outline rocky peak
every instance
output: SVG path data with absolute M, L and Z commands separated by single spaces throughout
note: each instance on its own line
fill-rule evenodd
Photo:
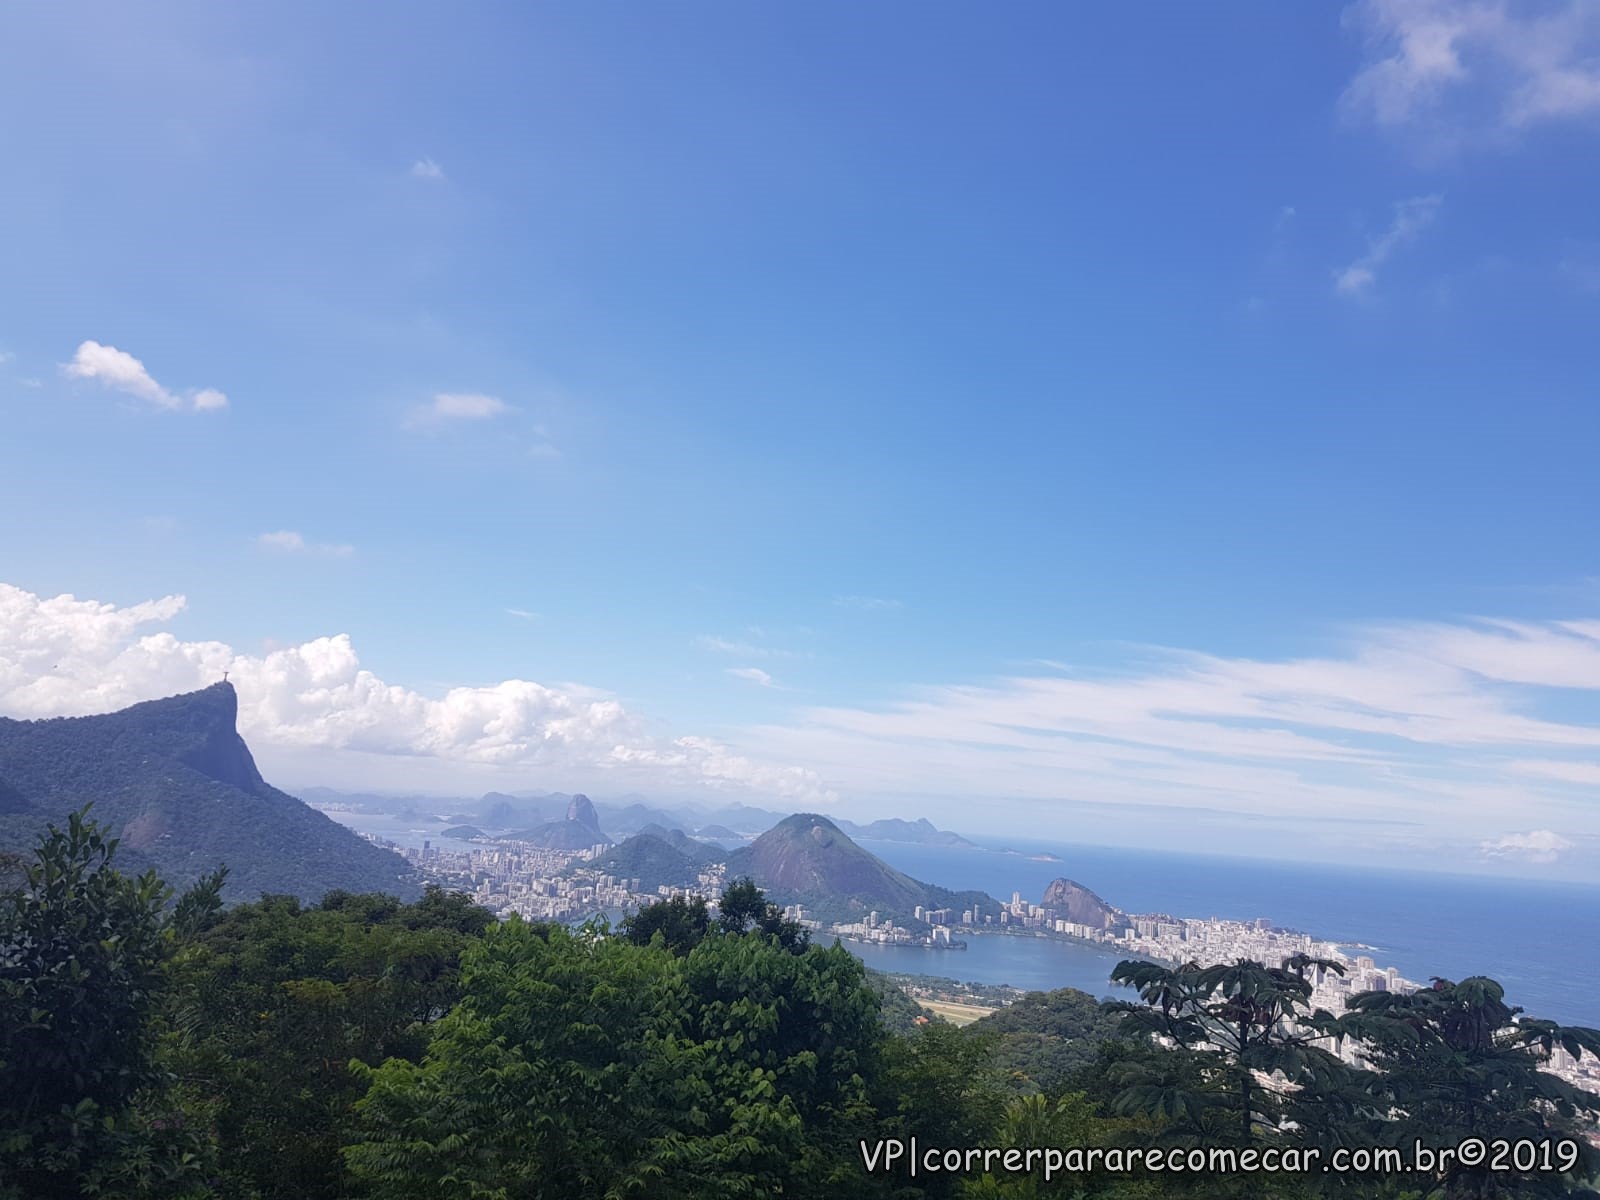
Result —
M 598 815 L 590 799 L 585 794 L 576 794 L 572 798 L 566 813 L 566 820 L 574 821 L 599 831 Z
M 1054 918 L 1103 929 L 1117 928 L 1125 922 L 1124 915 L 1104 901 L 1091 890 L 1067 878 L 1057 878 L 1047 885 L 1040 905 Z

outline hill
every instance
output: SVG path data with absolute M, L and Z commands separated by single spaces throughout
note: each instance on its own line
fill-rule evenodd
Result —
M 421 891 L 404 858 L 376 846 L 301 801 L 265 783 L 236 727 L 237 697 L 232 685 L 221 683 L 203 690 L 145 703 L 106 715 L 27 721 L 0 719 L 0 849 L 29 853 L 49 822 L 64 825 L 68 814 L 93 801 L 91 815 L 122 840 L 118 866 L 129 873 L 154 867 L 168 884 L 181 889 L 223 862 L 231 870 L 224 896 L 230 900 L 253 899 L 264 892 L 285 893 L 317 901 L 329 890 L 379 891 L 409 899 Z
M 856 844 L 829 819 L 817 814 L 796 814 L 784 819 L 749 845 L 727 854 L 728 878 L 749 875 L 776 903 L 802 904 L 823 921 L 855 921 L 871 910 L 916 929 L 926 926 L 914 916 L 915 907 L 965 909 L 978 905 L 992 913 L 999 912 L 1000 902 L 982 892 L 958 892 L 922 882 L 900 872 Z
M 1067 988 L 1048 992 L 1032 992 L 968 1027 L 966 1036 L 989 1039 L 992 1060 L 1016 1090 L 1024 1091 L 1038 1090 L 1054 1096 L 1067 1088 L 1072 1072 L 1093 1062 L 1103 1042 L 1119 1036 L 1120 1015 L 1103 1011 L 1096 998 L 1080 990 Z
M 532 829 L 506 835 L 510 839 L 526 841 L 545 848 L 564 850 L 582 850 L 600 844 L 609 844 L 612 840 L 601 831 L 594 806 L 586 795 L 578 794 L 572 797 L 564 819 L 547 823 Z
M 675 830 L 676 837 L 645 832 L 632 836 L 595 859 L 574 865 L 626 878 L 638 878 L 643 889 L 652 891 L 660 887 L 688 888 L 694 885 L 700 872 L 711 863 L 721 860 L 724 856 Z
M 1108 904 L 1092 891 L 1070 879 L 1057 878 L 1048 885 L 1041 901 L 1041 906 L 1051 918 L 1069 921 L 1100 929 L 1116 929 L 1127 925 L 1126 914 Z
M 972 842 L 952 832 L 939 830 L 925 818 L 909 821 L 897 818 L 875 820 L 865 826 L 841 819 L 836 822 L 839 828 L 853 838 L 891 841 L 962 848 L 977 848 Z

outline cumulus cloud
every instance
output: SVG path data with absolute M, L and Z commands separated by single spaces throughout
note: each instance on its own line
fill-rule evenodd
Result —
M 1366 60 L 1343 94 L 1342 104 L 1348 114 L 1383 127 L 1421 132 L 1433 144 L 1448 149 L 1474 138 L 1505 138 L 1536 123 L 1600 117 L 1600 9 L 1589 0 L 1559 0 L 1552 4 L 1534 5 L 1507 0 L 1363 0 L 1345 10 L 1345 24 L 1363 35 Z
M 135 397 L 159 408 L 170 410 L 216 411 L 226 407 L 228 402 L 225 393 L 212 388 L 196 389 L 184 394 L 174 393 L 157 382 L 138 358 L 115 347 L 88 340 L 79 345 L 72 361 L 63 365 L 62 370 L 70 378 L 94 380 L 109 388 Z
M 308 542 L 298 531 L 281 530 L 260 534 L 256 542 L 261 548 L 272 551 L 293 554 L 304 554 L 322 557 L 351 557 L 354 553 L 354 547 L 346 544 Z
M 1366 251 L 1351 264 L 1335 271 L 1335 290 L 1342 295 L 1353 296 L 1365 293 L 1376 280 L 1378 270 L 1396 251 L 1412 241 L 1432 222 L 1443 199 L 1436 194 L 1411 198 L 1395 203 L 1392 221 L 1385 232 L 1370 240 Z
M 1535 863 L 1552 863 L 1558 860 L 1563 853 L 1572 849 L 1574 845 L 1572 841 L 1550 830 L 1536 830 L 1527 832 L 1507 834 L 1495 839 L 1481 842 L 1480 852 L 1487 858 L 1516 858 Z
M 410 174 L 415 178 L 426 180 L 440 180 L 444 178 L 444 172 L 441 166 L 430 158 L 425 157 L 414 162 L 410 169 Z
M 245 654 L 220 641 L 183 641 L 161 627 L 185 609 L 185 598 L 175 595 L 123 607 L 65 596 L 46 598 L 0 583 L 0 714 L 28 718 L 101 712 L 215 683 L 227 670 L 239 693 L 241 733 L 259 750 L 277 748 L 411 760 L 426 759 L 465 767 L 544 772 L 577 781 L 627 773 L 626 785 L 724 789 L 784 798 L 798 804 L 829 805 L 836 799 L 812 771 L 756 762 L 704 738 L 661 739 L 612 696 L 572 685 L 548 686 L 518 678 L 478 687 L 453 687 L 437 698 L 383 680 L 362 666 L 349 635 L 326 636 L 259 655 Z
M 763 687 L 772 688 L 775 682 L 773 678 L 768 672 L 756 667 L 737 667 L 726 669 L 726 673 L 733 677 L 755 683 Z
M 497 397 L 475 393 L 438 393 L 428 403 L 413 408 L 406 418 L 406 428 L 427 429 L 453 423 L 485 421 L 513 412 L 512 407 Z

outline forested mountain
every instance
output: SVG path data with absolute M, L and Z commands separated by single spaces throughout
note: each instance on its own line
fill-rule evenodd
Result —
M 0 850 L 30 851 L 49 823 L 64 824 L 69 814 L 92 802 L 92 816 L 122 842 L 118 861 L 130 871 L 154 867 L 170 883 L 181 888 L 226 862 L 230 869 L 224 896 L 232 900 L 252 899 L 267 891 L 316 900 L 333 888 L 414 896 L 421 892 L 404 858 L 366 842 L 352 831 L 265 782 L 236 727 L 237 695 L 226 682 L 196 692 L 144 703 L 106 715 L 27 721 L 0 719 Z
M 786 818 L 749 845 L 727 854 L 729 878 L 748 875 L 777 903 L 804 905 L 821 920 L 855 920 L 872 910 L 903 922 L 918 923 L 913 911 L 918 907 L 964 909 L 977 905 L 995 914 L 1001 903 L 983 892 L 959 892 L 922 882 L 900 872 L 855 843 L 829 819 L 817 814 L 796 814 Z
M 575 868 L 596 870 L 625 878 L 638 878 L 642 889 L 652 891 L 662 886 L 686 888 L 695 884 L 698 876 L 704 867 L 726 856 L 712 848 L 688 838 L 680 830 L 666 831 L 656 825 L 653 832 L 641 832 L 612 847 L 604 854 L 592 860 L 575 864 Z

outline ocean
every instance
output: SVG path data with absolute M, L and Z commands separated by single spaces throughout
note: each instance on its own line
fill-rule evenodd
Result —
M 1258 918 L 1344 944 L 1365 943 L 1379 966 L 1395 966 L 1410 980 L 1488 975 L 1506 987 L 1508 1002 L 1538 1017 L 1600 1028 L 1600 886 L 1214 857 L 1012 840 L 1007 844 L 1023 854 L 876 841 L 861 844 L 913 878 L 957 889 L 980 889 L 1008 902 L 1015 890 L 1035 903 L 1051 879 L 1067 876 L 1129 913 L 1163 912 L 1182 917 Z M 895 962 L 917 953 L 929 961 L 918 972 L 1029 988 L 1075 986 L 1100 996 L 1117 991 L 1104 982 L 1099 989 L 1077 981 L 1099 969 L 1098 952 L 1085 946 L 1079 955 L 1063 956 L 1056 945 L 1033 946 L 1027 939 L 979 938 L 964 952 L 898 950 Z M 889 966 L 879 955 L 867 961 L 885 970 L 914 971 L 911 965 Z M 1025 855 L 1053 852 L 1062 862 L 1037 862 Z M 850 944 L 864 956 L 880 949 Z
M 1013 840 L 1006 843 L 1021 854 L 863 839 L 861 845 L 913 878 L 955 889 L 979 889 L 1008 902 L 1015 890 L 1035 903 L 1053 878 L 1069 877 L 1125 911 L 1246 920 L 1260 918 L 1346 945 L 1363 943 L 1380 966 L 1395 966 L 1412 981 L 1486 974 L 1505 985 L 1508 1002 L 1537 1017 L 1600 1028 L 1600 886 L 1244 859 Z M 1119 956 L 1087 946 L 1038 939 L 972 936 L 966 951 L 844 944 L 878 969 L 1043 990 L 1071 985 L 1098 996 L 1129 995 L 1107 979 Z M 438 836 L 439 824 L 374 814 L 328 814 L 356 829 L 416 847 Z M 1064 861 L 1039 863 L 1026 855 L 1052 853 Z

